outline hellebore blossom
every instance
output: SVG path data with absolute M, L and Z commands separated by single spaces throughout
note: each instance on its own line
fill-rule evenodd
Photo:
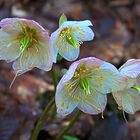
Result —
M 97 114 L 102 112 L 105 108 L 107 100 L 106 94 L 111 92 L 114 91 L 118 91 L 118 90 L 123 88 L 122 86 L 124 81 L 118 70 L 111 64 L 101 60 L 93 57 L 88 57 L 90 58 L 85 58 L 75 62 L 72 64 L 66 74 L 63 76 L 58 85 L 56 91 L 55 102 L 56 100 L 57 111 L 58 115 L 63 116 L 65 116 L 69 114 L 77 107 L 84 112 L 90 114 Z
M 140 59 L 131 59 L 129 60 L 128 60 L 125 64 L 121 66 L 119 70 L 122 75 L 123 76 L 128 80 L 126 81 L 130 81 L 127 84 L 127 86 L 125 90 L 123 90 L 116 92 L 113 93 L 113 96 L 117 103 L 120 109 L 121 109 L 130 114 L 134 114 L 136 111 L 140 110 Z
M 58 53 L 64 58 L 69 61 L 73 61 L 77 59 L 79 55 L 80 47 L 83 42 L 84 41 L 88 41 L 93 40 L 94 36 L 94 35 L 93 31 L 87 26 L 92 26 L 92 24 L 89 20 L 81 21 L 66 21 L 66 17 L 65 19 L 60 25 L 60 26 L 56 31 L 51 34 L 51 38 L 53 50 L 53 61 L 56 62 L 56 58 Z M 61 16 L 60 20 L 62 19 L 64 15 L 62 16 Z
M 21 74 L 35 67 L 48 71 L 51 69 L 52 65 L 52 55 L 50 39 L 47 31 L 40 25 L 36 22 L 32 20 L 25 19 L 19 18 L 7 18 L 0 21 L 0 28 L 1 26 L 0 33 L 0 60 L 7 60 L 5 61 L 10 62 L 14 61 L 13 65 L 13 69 L 15 70 L 17 74 Z

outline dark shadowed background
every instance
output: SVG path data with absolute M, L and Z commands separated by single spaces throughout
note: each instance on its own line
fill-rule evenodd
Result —
M 140 58 L 140 1 L 138 0 L 0 0 L 0 19 L 8 17 L 20 17 L 33 19 L 39 22 L 42 26 L 48 30 L 50 34 L 58 28 L 58 20 L 63 12 L 67 16 L 68 20 L 83 20 L 87 19 L 91 20 L 93 24 L 92 28 L 95 34 L 95 39 L 90 42 L 84 42 L 81 48 L 80 58 L 91 56 L 97 57 L 112 63 L 118 68 L 127 60 L 131 58 Z M 0 60 L 0 140 L 29 140 L 35 126 L 36 122 L 45 106 L 53 95 L 54 88 L 50 72 L 46 72 L 36 69 L 33 70 L 17 78 L 12 88 L 9 90 L 9 86 L 14 76 L 11 66 L 12 65 Z M 134 115 L 126 115 L 128 121 L 128 125 L 124 120 L 122 112 L 118 110 L 115 102 L 110 95 L 108 98 L 108 104 L 104 114 L 105 119 L 101 119 L 101 115 L 93 116 L 82 114 L 69 133 L 65 136 L 65 140 L 140 140 L 140 112 L 138 112 Z M 46 118 L 46 121 L 40 133 L 38 140 L 53 140 L 53 137 L 64 127 L 69 123 L 71 117 L 74 113 L 63 120 L 57 118 L 53 119 L 54 113 L 50 113 Z M 71 63 L 64 60 L 62 60 L 54 66 L 58 73 L 63 73 L 62 68 L 67 68 Z

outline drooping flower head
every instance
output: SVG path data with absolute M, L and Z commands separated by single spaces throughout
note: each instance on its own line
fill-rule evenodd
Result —
M 121 66 L 119 70 L 123 77 L 124 76 L 127 80 L 127 87 L 123 90 L 116 92 L 113 93 L 113 96 L 117 103 L 120 109 L 121 109 L 130 114 L 134 114 L 136 111 L 140 110 L 140 59 L 131 59 L 129 60 L 128 60 L 125 64 Z
M 57 111 L 60 116 L 65 116 L 72 112 L 76 107 L 77 107 L 84 112 L 90 114 L 97 114 L 103 112 L 104 109 L 106 104 L 107 99 L 106 98 L 106 94 L 112 92 L 112 91 L 116 91 L 122 88 L 123 79 L 118 70 L 111 64 L 101 60 L 93 57 L 88 57 L 90 58 L 85 58 L 75 62 L 72 64 L 67 72 L 62 78 L 59 83 L 57 87 L 55 99 L 57 108 Z
M 21 74 L 35 67 L 42 69 L 46 71 L 50 70 L 52 66 L 52 55 L 50 39 L 47 31 L 35 21 L 26 19 L 18 18 L 7 18 L 0 21 L 0 28 L 1 26 L 0 33 L 0 60 L 7 60 L 5 61 L 10 62 L 14 61 L 13 66 L 13 67 L 16 72 L 16 73 Z
M 65 18 L 63 14 L 60 19 L 61 23 L 59 22 L 60 23 L 60 27 L 53 33 L 52 32 L 51 38 L 54 56 L 54 60 L 52 61 L 56 62 L 56 58 L 58 53 L 67 60 L 69 61 L 73 61 L 77 59 L 79 55 L 79 48 L 83 42 L 84 41 L 88 41 L 93 40 L 94 35 L 93 31 L 87 26 L 92 26 L 92 24 L 89 20 L 81 21 L 66 21 L 66 16 Z

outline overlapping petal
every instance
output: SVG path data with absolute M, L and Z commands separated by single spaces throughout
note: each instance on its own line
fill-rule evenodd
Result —
M 125 64 L 120 67 L 120 69 L 119 69 L 121 74 L 127 76 L 131 77 L 132 78 L 136 78 L 140 73 L 140 59 L 131 59 L 129 60 L 125 63 Z
M 99 59 L 92 57 L 88 57 L 90 58 L 84 58 L 80 60 L 75 62 L 72 64 L 67 72 L 62 78 L 59 83 L 57 87 L 56 94 L 56 99 L 55 97 L 57 109 L 58 114 L 66 116 L 67 115 L 73 111 L 76 107 L 83 111 L 84 112 L 90 114 L 97 114 L 102 112 L 105 108 L 107 100 L 105 94 L 109 93 L 109 92 L 121 90 L 125 87 L 120 84 L 124 84 L 124 78 L 114 66 L 106 62 Z M 67 96 L 67 100 L 63 100 L 63 95 L 66 99 Z M 63 102 L 63 106 L 59 106 L 62 104 Z M 59 103 L 60 99 L 62 101 Z M 68 105 L 67 107 L 66 109 L 66 105 Z
M 114 93 L 113 92 L 113 96 L 117 103 L 119 107 L 120 108 L 124 110 L 126 112 L 130 114 L 134 114 L 136 111 L 140 110 L 140 92 L 137 90 L 133 88 L 130 88 L 128 89 Z
M 124 89 L 127 87 L 127 79 L 120 74 L 116 67 L 111 64 L 107 62 L 103 62 L 100 67 L 99 72 L 98 70 L 98 75 L 97 73 L 95 77 L 94 75 L 94 78 L 92 82 L 92 84 L 96 89 L 98 91 L 102 93 L 106 93 L 105 94 L 115 91 L 113 92 Z M 97 82 L 94 81 L 99 81 Z
M 119 70 L 121 74 L 121 75 L 125 77 L 126 80 L 127 78 L 126 83 L 127 87 L 123 90 L 117 92 L 113 92 L 113 96 L 117 103 L 120 108 L 126 112 L 130 114 L 133 114 L 140 109 L 140 97 L 139 88 L 140 83 L 139 80 L 140 82 L 139 78 L 140 70 L 140 59 L 131 59 L 129 60 L 121 66 Z

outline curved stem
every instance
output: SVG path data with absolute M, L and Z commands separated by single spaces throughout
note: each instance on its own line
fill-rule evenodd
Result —
M 77 112 L 70 122 L 68 126 L 63 129 L 56 137 L 55 140 L 62 140 L 63 137 L 71 128 L 78 119 L 79 118 L 81 113 L 79 109 Z
M 48 112 L 49 112 L 53 105 L 55 100 L 55 98 L 53 97 L 44 110 L 41 115 L 41 116 L 38 121 L 32 136 L 31 139 L 32 140 L 37 140 L 40 130 L 41 129 L 44 122 L 46 118 Z M 53 83 L 56 91 L 56 87 L 58 83 L 57 73 L 56 75 L 55 70 L 53 66 L 51 71 L 52 73 Z
M 51 119 L 54 120 L 57 114 L 56 111 L 56 106 L 55 103 L 52 107 L 50 115 L 51 115 Z
M 42 128 L 43 122 L 45 121 L 47 113 L 51 110 L 50 109 L 54 103 L 54 99 L 55 101 L 54 96 L 52 99 L 48 104 L 42 113 L 41 116 L 38 121 L 32 136 L 31 139 L 32 140 L 37 140 L 37 138 L 41 128 Z
M 51 71 L 53 80 L 53 83 L 56 91 L 56 87 L 58 83 L 58 76 L 55 70 L 54 66 L 53 66 Z

